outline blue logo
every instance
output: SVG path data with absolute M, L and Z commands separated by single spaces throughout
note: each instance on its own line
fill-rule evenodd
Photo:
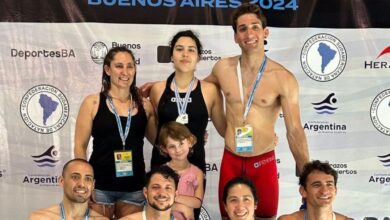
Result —
M 314 80 L 322 82 L 330 81 L 338 77 L 343 71 L 346 65 L 347 57 L 346 49 L 345 48 L 341 41 L 334 36 L 325 33 L 321 33 L 311 37 L 307 40 L 303 46 L 301 53 L 301 64 L 304 71 L 308 76 Z
M 383 166 L 388 167 L 390 167 L 390 154 L 386 154 L 388 155 L 377 156 L 381 159 L 378 160 L 381 161 L 383 165 Z
M 35 156 L 31 156 L 32 158 L 36 158 L 32 160 L 36 163 L 36 165 L 39 167 L 54 167 L 59 162 L 58 157 L 59 157 L 59 153 L 58 150 L 56 150 L 54 145 L 49 148 L 43 153 L 39 155 Z
M 320 114 L 326 114 L 330 115 L 335 113 L 335 112 L 338 108 L 333 106 L 337 103 L 337 98 L 335 97 L 335 93 L 330 93 L 325 99 L 320 102 L 314 103 L 312 103 L 313 107 L 319 115 Z
M 20 106 L 20 110 L 21 116 L 26 125 L 32 130 L 39 133 L 46 134 L 52 133 L 58 130 L 64 126 L 69 116 L 69 104 L 64 94 L 58 89 L 50 85 L 37 85 L 26 92 L 22 99 Z

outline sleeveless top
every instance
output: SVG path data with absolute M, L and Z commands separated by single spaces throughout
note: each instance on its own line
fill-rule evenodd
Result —
M 100 93 L 100 98 L 98 110 L 93 122 L 92 129 L 93 145 L 93 149 L 91 157 L 89 161 L 93 167 L 96 181 L 95 184 L 95 188 L 101 190 L 125 192 L 132 192 L 142 190 L 145 182 L 145 167 L 143 151 L 144 139 L 147 121 L 147 117 L 143 106 L 138 106 L 138 110 L 137 114 L 132 116 L 129 134 L 126 140 L 125 149 L 132 151 L 133 172 L 133 176 L 127 177 L 116 177 L 114 158 L 114 151 L 121 151 L 123 148 L 115 116 L 110 110 L 107 105 L 105 94 Z M 124 131 L 126 125 L 127 117 L 120 116 L 121 122 Z
M 204 140 L 204 136 L 208 121 L 208 112 L 206 104 L 202 94 L 200 81 L 198 79 L 196 87 L 191 93 L 189 99 L 186 112 L 189 117 L 189 123 L 186 125 L 191 132 L 197 139 L 197 143 L 193 147 L 193 153 L 189 157 L 189 161 L 200 169 L 205 173 L 206 170 Z M 155 146 L 159 146 L 158 139 L 160 130 L 163 124 L 170 121 L 175 121 L 178 116 L 175 94 L 170 88 L 170 86 L 175 74 L 173 73 L 168 78 L 166 82 L 166 86 L 158 104 L 157 115 L 158 113 L 158 129 Z M 163 165 L 170 160 L 169 158 L 161 155 L 157 147 L 154 147 L 152 152 L 151 167 Z M 179 93 L 181 98 L 185 98 L 185 93 Z

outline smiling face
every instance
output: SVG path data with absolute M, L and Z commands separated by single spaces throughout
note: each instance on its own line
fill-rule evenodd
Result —
M 111 61 L 109 66 L 107 65 L 103 66 L 106 73 L 110 78 L 111 87 L 112 86 L 114 86 L 120 88 L 129 88 L 132 83 L 133 83 L 135 74 L 136 72 L 136 68 L 135 63 L 131 55 L 127 52 L 124 52 L 120 51 L 122 52 L 117 52 L 114 56 L 113 60 Z
M 64 173 L 60 178 L 60 183 L 64 190 L 64 198 L 74 203 L 84 203 L 88 201 L 94 188 L 94 178 L 93 171 L 92 167 L 88 164 L 83 162 L 75 161 L 69 164 L 66 169 Z
M 335 184 L 334 178 L 332 175 L 316 170 L 309 174 L 306 181 L 306 187 L 300 186 L 300 192 L 303 198 L 307 199 L 308 206 L 315 207 L 331 207 L 336 195 L 337 191 Z
M 198 54 L 198 50 L 197 46 L 195 42 L 192 38 L 188 37 L 180 37 L 175 44 L 173 50 L 172 56 L 171 58 L 174 65 L 176 71 L 185 73 L 188 72 L 192 73 L 195 71 L 196 65 L 199 60 Z
M 147 187 L 144 187 L 144 194 L 149 206 L 158 211 L 165 211 L 169 209 L 173 206 L 175 197 L 176 195 L 176 189 L 174 180 L 171 178 L 166 178 L 162 175 L 158 173 L 154 174 L 153 174 Z
M 263 28 L 261 22 L 255 14 L 250 13 L 244 14 L 237 18 L 237 31 L 234 35 L 235 41 L 240 47 L 244 51 L 249 51 L 255 49 L 260 49 L 264 51 L 264 41 L 267 37 L 269 33 L 268 27 Z
M 178 160 L 180 161 L 187 160 L 187 157 L 193 145 L 193 143 L 188 139 L 190 138 L 186 138 L 182 140 L 177 140 L 172 138 L 168 136 L 165 142 L 165 146 L 162 147 L 163 151 L 167 154 L 169 155 L 172 160 Z
M 250 189 L 247 185 L 243 184 L 236 184 L 230 188 L 227 194 L 226 202 L 225 205 L 225 209 L 228 215 L 231 220 L 254 220 L 254 214 L 255 208 L 257 205 L 255 201 L 254 197 Z

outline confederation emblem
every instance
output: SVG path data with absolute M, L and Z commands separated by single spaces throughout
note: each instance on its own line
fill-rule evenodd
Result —
M 343 71 L 346 65 L 347 57 L 346 49 L 340 40 L 333 36 L 325 33 L 321 33 L 313 36 L 306 41 L 302 49 L 301 54 L 301 64 L 304 71 L 308 76 L 314 80 L 322 82 L 330 81 L 338 77 Z
M 202 205 L 199 217 L 200 220 L 210 220 L 210 216 L 204 207 Z
M 64 126 L 69 116 L 69 106 L 68 101 L 64 94 L 58 89 L 50 85 L 37 85 L 26 92 L 21 101 L 20 110 L 21 116 L 25 124 L 32 130 L 39 133 L 46 134 L 52 133 L 58 130 Z
M 383 91 L 376 96 L 372 102 L 370 110 L 371 121 L 377 130 L 386 135 L 390 136 L 390 89 L 388 89 Z

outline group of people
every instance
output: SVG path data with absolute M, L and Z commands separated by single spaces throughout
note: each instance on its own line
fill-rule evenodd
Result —
M 91 197 L 95 184 L 95 179 L 92 166 L 85 159 L 72 159 L 64 165 L 62 174 L 60 178 L 60 183 L 63 188 L 63 199 L 60 203 L 47 208 L 35 211 L 30 215 L 29 220 L 43 220 L 88 219 L 103 220 L 108 218 L 88 207 L 88 202 Z M 318 160 L 313 160 L 305 165 L 302 173 L 299 179 L 299 191 L 306 203 L 306 209 L 289 214 L 280 216 L 277 220 L 299 220 L 303 219 L 316 220 L 350 220 L 352 219 L 339 213 L 334 212 L 332 205 L 337 193 L 337 187 L 338 173 L 326 162 L 322 162 Z M 163 165 L 152 168 L 146 175 L 145 180 L 145 185 L 142 192 L 147 201 L 145 207 L 141 211 L 120 218 L 120 220 L 181 220 L 180 216 L 174 214 L 178 211 L 175 207 L 178 202 L 181 175 L 179 174 L 168 165 Z M 237 176 L 227 182 L 224 187 L 222 198 L 224 208 L 230 220 L 256 220 L 255 211 L 259 203 L 263 203 L 257 196 L 257 188 L 249 178 L 245 176 Z
M 215 64 L 210 75 L 203 80 L 197 79 L 195 75 L 196 66 L 201 57 L 202 45 L 197 35 L 191 30 L 181 31 L 174 35 L 170 43 L 170 51 L 174 72 L 164 81 L 149 84 L 140 89 L 136 87 L 137 69 L 133 52 L 124 47 L 115 47 L 109 50 L 104 60 L 101 92 L 87 96 L 81 104 L 76 124 L 74 154 L 76 158 L 65 165 L 60 182 L 65 191 L 62 204 L 32 214 L 30 219 L 56 219 L 60 216 L 73 218 L 112 219 L 166 219 L 188 220 L 198 219 L 205 191 L 206 180 L 205 157 L 206 126 L 210 118 L 218 132 L 225 140 L 225 148 L 221 162 L 219 188 L 219 205 L 222 219 L 275 219 L 277 214 L 279 191 L 275 154 L 274 150 L 278 141 L 275 132 L 275 125 L 279 112 L 283 112 L 289 146 L 302 179 L 300 192 L 307 203 L 307 211 L 279 218 L 296 219 L 303 216 L 310 219 L 326 219 L 335 195 L 337 176 L 322 170 L 306 173 L 303 167 L 310 166 L 308 148 L 300 117 L 298 84 L 293 74 L 278 63 L 266 56 L 264 46 L 269 33 L 265 17 L 258 6 L 244 2 L 233 14 L 232 23 L 235 41 L 241 48 L 241 55 L 222 59 Z M 154 146 L 151 161 L 151 171 L 146 174 L 143 150 L 144 137 Z M 87 163 L 87 147 L 91 136 L 93 140 L 92 153 Z M 317 197 L 312 189 L 326 188 L 324 195 Z M 320 206 L 311 207 L 318 199 L 329 207 L 323 210 Z M 333 180 L 312 180 L 315 176 L 321 178 L 330 174 Z M 222 94 L 225 98 L 225 115 Z M 335 219 L 343 219 L 337 213 Z M 313 218 L 320 213 L 322 218 Z M 260 161 L 262 166 L 255 166 Z M 317 212 L 318 208 L 325 212 Z

